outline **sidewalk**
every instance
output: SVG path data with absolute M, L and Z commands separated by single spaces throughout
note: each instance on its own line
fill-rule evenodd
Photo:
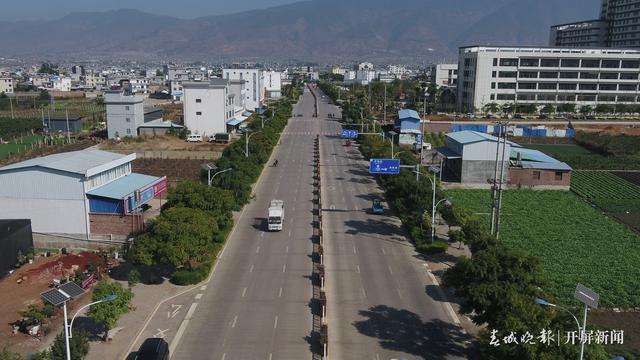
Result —
M 114 339 L 108 342 L 100 341 L 90 343 L 90 350 L 86 358 L 88 360 L 119 359 L 125 359 L 128 355 L 126 352 L 131 342 L 137 335 L 140 331 L 147 318 L 156 306 L 158 302 L 188 288 L 171 284 L 167 279 L 162 284 L 150 285 L 138 284 L 133 288 L 134 296 L 131 304 L 133 310 L 128 313 L 123 315 L 118 322 L 117 327 L 122 327 L 121 331 L 115 335 Z M 126 282 L 121 282 L 124 286 L 128 286 Z
M 467 245 L 456 243 L 450 243 L 446 253 L 430 255 L 423 255 L 423 258 L 429 271 L 433 274 L 439 284 L 442 284 L 442 277 L 445 271 L 455 265 L 458 258 L 464 256 L 468 258 L 472 256 Z M 468 333 L 476 337 L 478 333 L 482 328 L 474 324 L 469 317 L 460 313 L 460 308 L 457 299 L 451 290 L 441 285 L 442 290 L 444 291 L 461 323 L 460 326 Z M 447 225 L 436 225 L 436 237 L 444 240 L 448 242 L 448 232 L 451 228 Z

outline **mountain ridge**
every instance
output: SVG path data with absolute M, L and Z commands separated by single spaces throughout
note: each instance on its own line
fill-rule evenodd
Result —
M 323 0 L 312 0 L 226 15 L 203 16 L 189 19 L 150 14 L 134 9 L 122 9 L 103 12 L 74 12 L 56 20 L 36 21 L 0 22 L 0 45 L 6 54 L 15 55 L 118 56 L 122 54 L 154 58 L 158 56 L 189 59 L 218 58 L 237 60 L 260 58 L 275 60 L 313 60 L 321 62 L 337 62 L 364 59 L 379 61 L 418 63 L 444 57 L 455 58 L 458 46 L 479 44 L 524 45 L 547 45 L 549 25 L 594 17 L 590 14 L 597 12 L 597 0 L 563 0 L 561 5 L 555 0 L 450 0 L 446 2 L 435 0 L 370 0 L 364 8 L 355 1 Z M 588 6 L 585 2 L 594 2 L 593 7 Z

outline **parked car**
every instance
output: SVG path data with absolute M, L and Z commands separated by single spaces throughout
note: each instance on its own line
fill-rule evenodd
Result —
M 164 339 L 160 338 L 147 338 L 140 347 L 138 351 L 135 360 L 169 360 L 170 356 L 169 351 L 169 345 Z
M 371 210 L 373 214 L 383 214 L 384 212 L 384 208 L 380 200 L 376 199 L 374 199 L 372 204 L 372 208 Z
M 192 135 L 188 135 L 187 140 L 187 142 L 202 142 L 203 140 L 201 135 L 193 134 Z

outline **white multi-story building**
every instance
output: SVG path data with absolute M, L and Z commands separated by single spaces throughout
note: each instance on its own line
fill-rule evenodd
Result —
M 357 70 L 374 70 L 374 66 L 372 63 L 368 62 L 363 62 L 359 64 L 358 63 Z
M 389 73 L 396 75 L 398 77 L 400 77 L 408 72 L 405 66 L 399 65 L 389 65 L 388 68 Z
M 458 64 L 434 64 L 429 66 L 430 78 L 430 82 L 435 85 L 443 87 L 452 87 L 456 86 L 457 82 L 458 74 Z
M 337 75 L 344 75 L 347 70 L 343 68 L 340 66 L 333 66 L 332 69 L 332 74 Z
M 266 92 L 266 96 L 271 99 L 276 99 L 282 97 L 282 85 L 281 72 L 275 71 L 264 71 L 264 85 Z
M 61 91 L 65 91 L 66 92 L 71 91 L 71 82 L 72 84 L 71 78 L 62 76 L 54 76 L 50 78 L 51 84 L 53 90 Z
M 133 93 L 137 93 L 146 94 L 149 92 L 148 87 L 150 83 L 150 80 L 146 78 L 130 78 L 129 82 L 131 86 L 131 90 Z
M 247 110 L 253 111 L 258 108 L 261 108 L 263 104 L 265 94 L 264 75 L 263 71 L 259 69 L 223 69 L 223 78 L 229 80 L 245 80 L 246 84 L 245 105 Z
M 346 84 L 353 83 L 356 79 L 356 75 L 357 75 L 356 71 L 352 70 L 346 70 L 344 73 L 344 83 L 348 83 Z
M 640 51 L 636 50 L 527 47 L 504 47 L 475 46 L 459 48 L 459 75 L 457 91 L 457 106 L 460 111 L 469 111 L 480 110 L 490 103 L 504 104 L 508 103 L 531 104 L 538 106 L 572 104 L 578 107 L 587 105 L 592 107 L 601 104 L 638 104 L 639 97 Z
M 87 73 L 84 77 L 84 84 L 88 87 L 98 90 L 101 90 L 105 85 L 106 87 L 106 77 L 99 73 Z
M 194 134 L 205 136 L 212 136 L 218 133 L 227 133 L 227 122 L 233 119 L 235 113 L 236 95 L 230 92 L 230 81 L 226 79 L 211 79 L 210 81 L 204 82 L 184 82 L 184 99 L 183 103 L 184 115 L 184 125 Z
M 0 94 L 13 94 L 14 90 L 13 79 L 9 77 L 0 77 Z
M 138 136 L 138 127 L 144 124 L 144 112 L 143 97 L 129 94 L 122 90 L 115 90 L 111 91 L 106 91 L 104 97 L 104 102 L 106 106 L 108 137 L 114 139 L 126 137 L 134 137 Z

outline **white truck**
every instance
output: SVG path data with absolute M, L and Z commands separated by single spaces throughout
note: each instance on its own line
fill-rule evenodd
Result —
M 268 211 L 268 231 L 280 231 L 283 229 L 284 217 L 284 201 L 280 200 L 271 200 Z

